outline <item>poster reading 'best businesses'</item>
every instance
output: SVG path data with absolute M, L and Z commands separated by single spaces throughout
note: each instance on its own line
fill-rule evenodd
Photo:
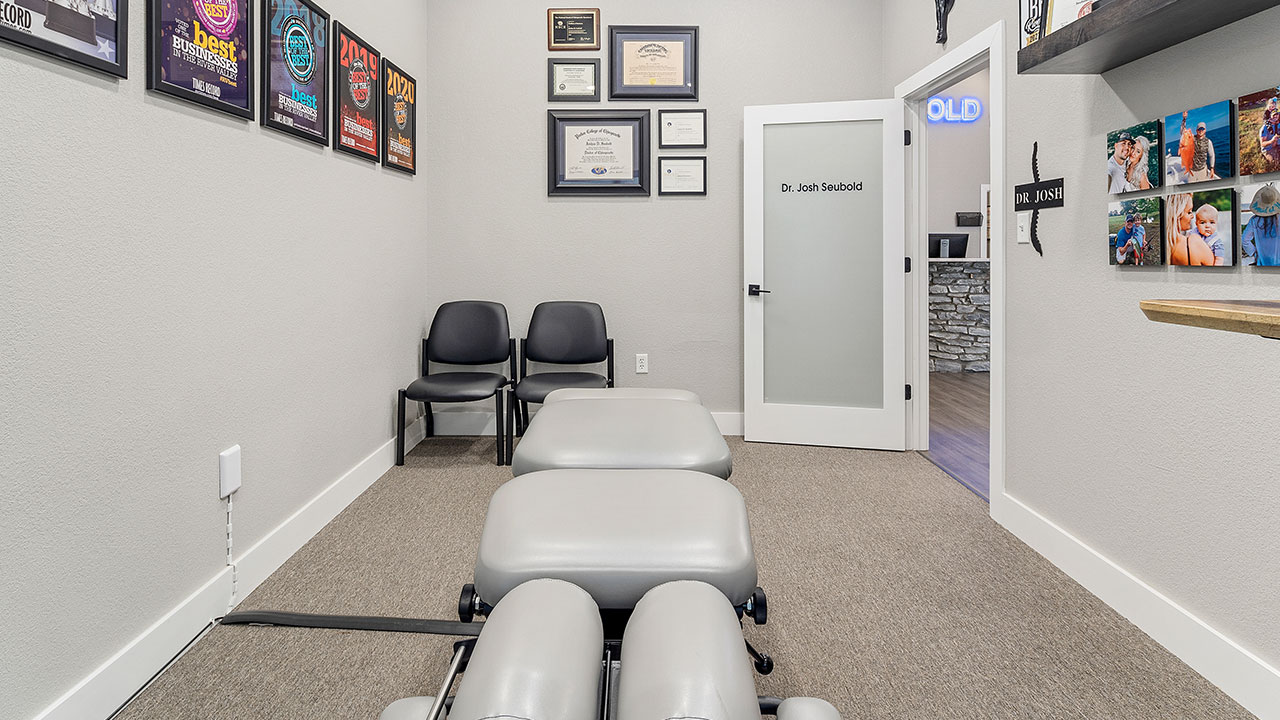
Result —
M 263 124 L 321 144 L 328 144 L 328 15 L 307 0 L 264 0 L 265 38 L 263 68 Z
M 252 74 L 251 9 L 247 0 L 152 0 L 150 51 L 149 87 L 233 114 L 250 118 L 254 115 L 251 94 Z
M 377 51 L 335 21 L 333 34 L 335 54 L 334 107 L 334 148 L 377 162 L 379 158 L 379 69 L 380 57 Z
M 383 151 L 383 165 L 416 174 L 416 81 L 384 58 L 382 73 L 384 78 L 383 91 L 383 124 L 384 128 Z

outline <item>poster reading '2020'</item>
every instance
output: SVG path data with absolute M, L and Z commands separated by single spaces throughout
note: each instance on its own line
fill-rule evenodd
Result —
M 335 20 L 333 33 L 335 54 L 334 69 L 335 74 L 334 87 L 334 148 L 377 162 L 379 158 L 379 110 L 380 106 L 379 77 L 380 56 L 378 52 Z
M 393 64 L 384 58 L 382 71 L 383 79 L 383 122 L 384 132 L 382 161 L 385 166 L 416 175 L 416 81 Z
M 264 35 L 262 124 L 323 145 L 329 143 L 328 66 L 329 15 L 308 0 L 263 0 Z
M 247 0 L 151 0 L 148 43 L 148 88 L 153 89 L 241 117 L 252 118 L 254 111 L 252 100 L 252 12 Z

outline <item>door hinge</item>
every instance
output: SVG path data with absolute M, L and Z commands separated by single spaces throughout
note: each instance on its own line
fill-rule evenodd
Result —
M 911 257 L 905 257 L 905 273 L 912 273 L 912 261 Z
M 912 142 L 911 132 L 909 129 L 904 131 L 905 135 L 905 145 L 910 146 Z
M 912 385 L 908 384 L 905 387 L 905 396 L 906 400 L 912 400 L 913 396 Z

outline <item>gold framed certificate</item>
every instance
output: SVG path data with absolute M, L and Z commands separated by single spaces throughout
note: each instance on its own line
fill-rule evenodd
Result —
M 658 195 L 707 195 L 707 158 L 703 156 L 692 156 L 678 157 L 658 157 L 659 186 Z
M 649 137 L 650 115 L 649 110 L 548 110 L 548 195 L 595 194 L 649 195 Z
M 600 50 L 600 10 L 596 8 L 551 8 L 547 10 L 548 36 L 548 50 L 554 51 L 565 50 Z
M 610 99 L 643 98 L 660 98 L 696 100 L 698 96 L 698 26 L 610 26 L 610 48 L 611 62 Z
M 666 149 L 682 148 L 703 149 L 707 148 L 707 117 L 705 109 L 689 110 L 660 110 L 658 112 L 658 130 L 659 148 Z

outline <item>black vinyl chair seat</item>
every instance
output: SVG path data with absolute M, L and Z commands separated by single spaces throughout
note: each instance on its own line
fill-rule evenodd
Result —
M 445 373 L 434 373 L 418 379 L 409 384 L 405 391 L 407 400 L 422 402 L 463 402 L 483 400 L 493 397 L 499 388 L 508 382 L 502 374 L 485 372 L 447 372 Z
M 542 403 L 547 395 L 555 389 L 566 388 L 607 388 L 609 382 L 608 378 L 602 375 L 586 372 L 553 372 L 549 373 L 538 373 L 524 377 L 516 386 L 515 393 L 517 400 L 525 402 Z

